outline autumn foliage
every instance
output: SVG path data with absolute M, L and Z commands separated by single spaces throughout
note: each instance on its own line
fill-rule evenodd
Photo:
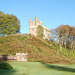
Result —
M 53 41 L 52 43 L 52 41 L 44 40 L 40 38 L 29 35 L 21 35 L 17 34 L 19 35 L 9 35 L 5 37 L 0 37 L 0 55 L 15 55 L 17 53 L 28 53 L 28 61 L 36 61 L 40 62 L 53 63 L 70 63 L 75 60 L 75 52 L 72 53 L 71 51 L 63 47 L 62 52 L 61 54 L 59 51 L 59 45 Z

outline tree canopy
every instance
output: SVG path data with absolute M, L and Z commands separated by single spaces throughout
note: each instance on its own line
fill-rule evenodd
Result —
M 10 35 L 11 34 L 15 34 L 20 32 L 20 21 L 17 17 L 12 14 L 11 15 L 7 14 L 4 14 L 1 10 L 0 13 L 0 36 Z
M 60 48 L 61 48 L 61 46 L 63 46 L 74 50 L 75 49 L 75 27 L 73 27 L 68 25 L 62 25 L 58 27 L 52 31 L 52 35 L 55 35 L 54 38 L 57 38 L 59 42 Z M 60 50 L 61 50 L 61 49 Z

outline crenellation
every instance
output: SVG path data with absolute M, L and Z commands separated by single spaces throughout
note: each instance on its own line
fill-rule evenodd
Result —
M 27 55 L 27 53 L 16 53 L 16 55 Z
M 27 61 L 27 55 L 29 54 L 25 53 L 16 53 L 17 62 L 18 61 Z

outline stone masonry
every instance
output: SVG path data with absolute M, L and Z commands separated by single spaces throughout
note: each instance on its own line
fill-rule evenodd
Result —
M 27 53 L 16 53 L 17 62 L 18 61 L 27 61 Z
M 38 16 L 37 18 L 36 16 L 35 21 L 31 21 L 33 20 L 30 18 L 29 25 L 29 33 L 35 36 L 37 36 L 37 29 L 38 25 L 42 26 L 44 29 L 44 33 L 43 31 L 44 37 L 44 39 L 49 39 L 50 37 L 50 29 L 43 25 L 43 22 L 38 20 Z

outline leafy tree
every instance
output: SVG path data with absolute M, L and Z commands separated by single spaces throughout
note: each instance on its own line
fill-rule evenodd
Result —
M 41 37 L 42 39 L 44 37 L 44 33 L 43 35 L 44 31 L 44 30 L 42 26 L 38 25 L 37 30 L 37 37 Z
M 54 38 L 57 38 L 59 43 L 60 48 L 60 52 L 62 52 L 62 47 L 63 45 L 66 49 L 66 47 L 69 48 L 73 49 L 74 51 L 75 47 L 75 44 L 74 46 L 75 40 L 75 27 L 72 27 L 68 25 L 62 25 L 58 27 L 52 31 L 52 34 L 55 35 Z
M 1 11 L 0 11 L 0 15 L 5 14 Z
M 70 35 L 71 41 L 70 45 L 71 44 L 70 46 L 72 50 L 73 49 L 74 51 L 75 47 L 75 27 L 72 27 L 71 30 Z
M 11 34 L 15 34 L 20 32 L 20 20 L 15 16 L 11 14 L 12 15 L 6 14 L 4 14 L 1 10 L 0 13 L 0 36 L 10 35 Z

